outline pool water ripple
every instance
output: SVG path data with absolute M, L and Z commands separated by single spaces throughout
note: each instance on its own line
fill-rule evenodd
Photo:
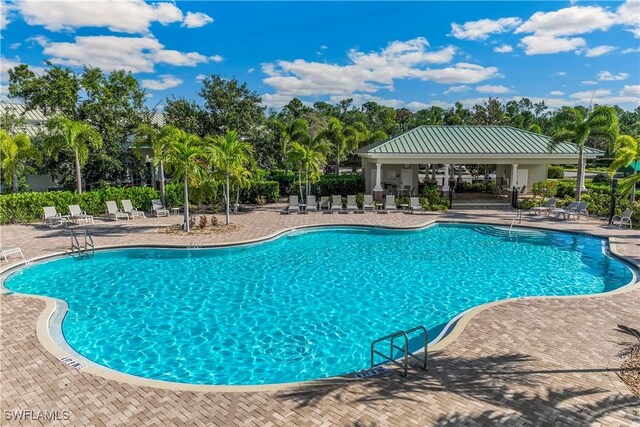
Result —
M 12 291 L 60 298 L 70 307 L 62 326 L 64 337 L 75 351 L 100 364 L 122 372 L 153 379 L 199 384 L 265 384 L 309 380 L 351 372 L 369 367 L 369 344 L 375 338 L 397 330 L 425 324 L 433 339 L 451 319 L 471 307 L 508 298 L 529 296 L 594 294 L 612 290 L 631 282 L 633 273 L 619 260 L 604 256 L 600 239 L 570 234 L 515 229 L 511 238 L 503 228 L 476 225 L 438 225 L 423 230 L 397 231 L 380 229 L 330 228 L 294 233 L 273 241 L 245 247 L 189 250 L 169 249 L 129 249 L 97 252 L 94 257 L 81 259 L 64 258 L 33 265 L 9 277 L 4 285 Z

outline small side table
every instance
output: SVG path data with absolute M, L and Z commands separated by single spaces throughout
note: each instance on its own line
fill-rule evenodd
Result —
M 174 215 L 178 215 L 180 212 L 181 208 L 179 207 L 174 207 L 170 208 L 170 214 Z
M 376 208 L 376 212 L 379 213 L 383 211 L 383 208 L 384 204 L 382 203 L 377 203 L 375 204 Z
M 400 204 L 401 210 L 406 211 L 408 211 L 409 207 L 409 204 Z
M 299 206 L 299 212 L 302 213 L 306 213 L 306 204 L 301 204 L 301 203 L 297 206 Z

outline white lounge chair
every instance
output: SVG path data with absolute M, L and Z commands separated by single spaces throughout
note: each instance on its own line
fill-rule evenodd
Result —
M 590 203 L 584 202 L 580 202 L 576 207 L 575 209 L 571 211 L 562 212 L 559 214 L 562 214 L 565 220 L 567 220 L 571 219 L 575 215 L 576 219 L 580 219 L 580 216 L 584 215 L 588 218 L 589 218 L 589 214 L 587 208 L 589 204 Z
M 12 254 L 19 254 L 24 260 L 24 255 L 19 247 L 1 247 L 0 250 L 0 256 L 6 261 L 8 261 L 8 257 Z
M 575 202 L 572 202 L 564 208 L 555 208 L 550 210 L 550 214 L 552 213 L 556 215 L 557 219 L 563 212 L 571 211 L 575 210 L 579 203 L 574 201 Z
M 358 208 L 356 199 L 356 195 L 348 195 L 347 198 L 346 212 L 353 211 L 356 213 L 358 212 Z
M 394 195 L 386 195 L 385 206 L 385 211 L 388 212 L 390 211 L 397 212 L 397 209 Z
M 629 209 L 627 209 L 620 215 L 614 215 L 612 219 L 611 225 L 615 225 L 615 221 L 617 217 L 619 221 L 618 228 L 621 228 L 623 224 L 627 224 L 631 230 L 632 226 L 632 222 L 631 217 L 633 213 L 633 211 Z
M 327 196 L 321 196 L 319 204 L 319 210 L 322 211 L 322 209 L 330 210 L 330 204 L 329 197 Z
M 157 217 L 162 215 L 163 216 L 169 216 L 170 212 L 170 211 L 165 208 L 160 199 L 152 199 L 152 203 L 151 212 Z
M 537 214 L 540 212 L 547 212 L 547 216 L 551 210 L 554 209 L 557 202 L 555 198 L 550 198 L 543 206 L 533 207 L 529 211 Z
M 297 195 L 291 195 L 289 198 L 289 202 L 287 211 L 288 213 L 292 213 L 294 211 L 299 213 L 300 209 L 298 197 Z
M 108 201 L 106 202 L 107 206 L 107 212 L 106 216 L 115 219 L 117 222 L 119 218 L 130 219 L 129 215 L 125 212 L 119 210 L 115 201 Z
M 334 195 L 332 196 L 331 209 L 331 214 L 335 211 L 341 212 L 343 210 L 342 201 L 342 196 L 338 195 Z
M 307 212 L 312 211 L 317 212 L 318 208 L 315 195 L 308 195 L 306 201 L 306 210 Z
M 123 207 L 123 211 L 128 214 L 131 218 L 140 217 L 146 217 L 144 212 L 136 209 L 133 207 L 132 202 L 128 199 L 124 199 L 126 200 L 121 200 L 121 203 Z
M 367 208 L 375 212 L 375 206 L 374 202 L 373 195 L 364 195 L 363 208 L 363 212 L 366 212 Z
M 57 213 L 56 208 L 52 206 L 42 208 L 44 209 L 43 222 L 49 227 L 56 224 L 67 225 L 68 219 L 66 216 L 62 216 L 61 214 Z
M 419 197 L 410 197 L 410 209 L 412 213 L 419 212 L 423 213 L 425 212 L 424 208 L 420 203 Z
M 94 220 L 93 216 L 87 215 L 85 211 L 82 211 L 79 205 L 68 205 L 70 214 L 69 219 L 77 224 L 84 222 L 93 224 Z

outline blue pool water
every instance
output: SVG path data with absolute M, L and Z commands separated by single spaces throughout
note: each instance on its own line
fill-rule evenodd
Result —
M 369 345 L 373 339 L 397 330 L 425 324 L 433 339 L 453 317 L 472 307 L 501 299 L 524 296 L 593 294 L 609 291 L 631 282 L 633 274 L 621 261 L 604 255 L 603 240 L 570 234 L 518 229 L 509 238 L 506 229 L 480 225 L 438 225 L 423 230 L 399 231 L 365 228 L 328 228 L 290 234 L 273 241 L 244 247 L 193 250 L 151 249 L 132 249 L 97 252 L 94 257 L 58 259 L 28 267 L 6 279 L 5 286 L 15 292 L 44 295 L 65 300 L 70 307 L 62 326 L 64 337 L 77 352 L 102 365 L 128 374 L 169 381 L 202 384 L 268 384 L 315 379 L 352 372 L 369 367 Z

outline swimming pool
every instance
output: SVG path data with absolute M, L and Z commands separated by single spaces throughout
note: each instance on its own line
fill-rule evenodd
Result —
M 634 275 L 620 260 L 606 256 L 604 240 L 580 235 L 515 228 L 511 237 L 505 228 L 482 225 L 436 225 L 422 230 L 392 230 L 368 228 L 319 228 L 293 232 L 270 242 L 237 247 L 195 250 L 142 248 L 99 251 L 92 257 L 65 257 L 33 265 L 9 276 L 3 285 L 12 291 L 54 297 L 68 302 L 68 310 L 61 327 L 65 339 L 76 352 L 101 365 L 140 377 L 183 383 L 240 385 L 280 383 L 322 378 L 356 371 L 369 367 L 369 345 L 373 339 L 397 330 L 425 324 L 433 339 L 455 316 L 475 306 L 507 298 L 546 295 L 574 295 L 607 292 L 630 283 Z

